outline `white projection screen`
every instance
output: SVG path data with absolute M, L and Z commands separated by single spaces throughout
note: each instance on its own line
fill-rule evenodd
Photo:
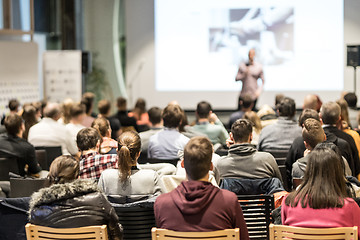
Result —
M 324 100 L 334 100 L 334 94 L 339 95 L 343 88 L 344 76 L 344 42 L 343 38 L 344 16 L 343 0 L 304 0 L 300 1 L 286 0 L 154 0 L 154 32 L 153 43 L 146 46 L 149 48 L 131 61 L 130 74 L 126 77 L 133 87 L 130 95 L 147 99 L 150 105 L 164 106 L 168 101 L 177 100 L 185 109 L 194 109 L 198 101 L 207 100 L 217 109 L 234 109 L 237 105 L 237 100 L 241 87 L 241 82 L 234 82 L 239 64 L 247 61 L 249 49 L 254 48 L 256 52 L 256 60 L 263 65 L 265 82 L 264 91 L 258 100 L 258 106 L 267 103 L 272 104 L 276 93 L 281 93 L 294 98 L 299 106 L 307 93 L 316 93 Z

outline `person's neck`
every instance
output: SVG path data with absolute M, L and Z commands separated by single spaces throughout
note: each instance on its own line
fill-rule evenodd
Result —
M 77 119 L 71 119 L 70 122 L 71 123 L 75 125 L 80 124 L 81 124 L 82 121 L 81 121 Z
M 209 182 L 209 173 L 207 173 L 204 177 L 200 179 L 194 180 L 188 177 L 188 176 L 187 174 L 187 179 L 193 181 L 200 181 Z
M 209 122 L 209 119 L 207 118 L 199 118 L 198 121 L 200 123 Z
M 152 125 L 152 128 L 161 128 L 164 126 L 160 123 L 154 125 Z
M 92 153 L 96 153 L 99 151 L 95 148 L 91 148 L 93 149 L 84 150 L 82 151 L 82 155 L 86 155 Z

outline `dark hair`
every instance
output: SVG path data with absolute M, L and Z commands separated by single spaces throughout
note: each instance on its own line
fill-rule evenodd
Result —
M 315 110 L 311 109 L 304 109 L 300 115 L 299 116 L 298 122 L 300 127 L 303 127 L 303 125 L 306 119 L 311 118 L 315 119 L 319 121 L 320 121 L 319 113 Z
M 81 103 L 85 105 L 85 110 L 86 114 L 90 114 L 92 109 L 95 96 L 93 93 L 89 92 L 85 92 L 82 96 Z
M 277 106 L 276 106 L 279 112 L 279 115 L 291 118 L 295 115 L 296 107 L 295 102 L 292 98 L 286 97 L 285 96 Z
M 26 139 L 28 138 L 28 133 L 30 128 L 38 122 L 36 117 L 37 111 L 37 110 L 34 106 L 30 105 L 25 105 L 24 103 L 22 117 L 25 122 L 25 130 L 23 134 L 23 138 Z
M 79 174 L 79 162 L 73 157 L 69 155 L 63 155 L 54 159 L 50 166 L 48 177 L 50 184 L 55 184 L 59 183 L 60 184 L 64 183 L 71 182 L 77 178 Z
M 178 105 L 169 105 L 163 110 L 162 117 L 164 126 L 170 128 L 176 128 L 179 126 L 183 116 L 181 107 Z
M 153 124 L 151 125 L 154 125 L 159 124 L 161 121 L 161 109 L 157 107 L 153 107 L 148 110 L 149 121 Z
M 92 127 L 98 130 L 101 136 L 102 137 L 106 137 L 107 134 L 110 128 L 110 124 L 108 120 L 105 118 L 97 118 L 92 122 L 91 127 Z
M 186 145 L 184 149 L 184 166 L 189 179 L 194 180 L 198 180 L 202 178 L 207 174 L 210 169 L 211 163 L 212 158 L 213 148 L 211 141 L 206 137 L 192 137 Z
M 146 112 L 146 101 L 142 98 L 138 98 L 135 104 L 135 106 L 133 112 L 135 112 L 139 117 L 140 120 L 142 114 Z
M 241 100 L 241 106 L 246 109 L 251 107 L 252 103 L 253 105 L 253 100 L 251 96 L 248 94 L 244 94 L 246 95 L 242 96 L 240 102 Z
M 4 123 L 6 130 L 9 135 L 15 136 L 20 132 L 23 122 L 22 118 L 18 115 L 14 113 L 11 113 L 5 118 Z
M 74 103 L 72 99 L 65 99 L 63 103 L 62 102 L 61 107 L 63 123 L 66 124 L 70 123 L 71 117 L 71 109 L 75 103 Z
M 349 120 L 349 117 L 348 104 L 344 99 L 340 99 L 335 102 L 340 106 L 340 113 L 341 119 L 342 121 L 346 121 L 349 125 L 351 124 Z
M 343 161 L 339 155 L 329 148 L 315 148 L 309 155 L 307 166 L 304 176 L 303 182 L 297 190 L 289 194 L 284 203 L 288 206 L 296 207 L 299 202 L 302 208 L 306 208 L 308 206 L 313 209 L 340 208 L 344 205 L 344 199 L 350 196 L 347 190 L 345 179 L 341 163 Z
M 82 114 L 85 114 L 85 106 L 83 104 L 79 103 L 75 103 L 74 105 L 73 103 L 70 109 L 70 114 L 71 118 L 73 118 L 77 117 Z
M 202 101 L 198 103 L 197 106 L 196 112 L 200 119 L 201 118 L 208 118 L 210 111 L 212 111 L 212 107 L 211 107 L 210 103 L 209 103 L 205 101 Z
M 12 111 L 17 111 L 18 108 L 20 104 L 18 100 L 16 99 L 11 99 L 8 104 L 8 106 L 11 112 Z
M 103 99 L 98 102 L 98 107 L 99 113 L 103 115 L 107 115 L 109 112 L 111 108 L 111 104 L 109 100 L 107 100 Z
M 235 142 L 239 143 L 240 142 L 245 142 L 248 140 L 249 136 L 252 132 L 252 125 L 253 125 L 249 120 L 245 119 L 238 119 L 232 124 L 231 128 L 231 132 L 233 136 Z
M 349 107 L 352 108 L 356 108 L 357 106 L 357 97 L 355 93 L 351 92 L 349 93 L 347 93 L 344 97 L 345 101 L 347 102 Z
M 123 108 L 125 111 L 126 109 L 127 100 L 126 99 L 122 97 L 118 97 L 117 100 L 117 107 L 119 108 Z
M 141 141 L 140 137 L 137 132 L 131 131 L 126 131 L 119 136 L 118 160 L 118 164 L 120 175 L 120 182 L 124 182 L 130 177 L 131 173 L 131 166 L 135 164 L 136 164 L 138 155 L 141 150 Z
M 283 94 L 279 93 L 281 94 L 276 94 L 275 99 L 275 106 L 279 104 L 280 104 L 281 101 L 285 98 L 284 94 Z
M 185 127 L 186 126 L 188 125 L 188 120 L 187 115 L 183 109 L 182 111 L 182 118 L 181 122 L 179 126 L 179 132 L 186 132 Z
M 76 138 L 76 142 L 78 147 L 81 151 L 89 150 L 90 149 L 95 148 L 99 140 L 101 140 L 101 137 L 99 131 L 94 128 L 90 127 L 86 127 L 88 128 L 84 128 L 79 131 Z
M 320 121 L 317 120 L 312 118 L 308 118 L 310 119 L 306 119 L 303 125 L 302 134 L 303 140 L 306 141 L 307 145 L 308 143 L 312 149 L 319 143 L 323 142 L 325 140 L 324 137 L 324 131 L 321 125 Z
M 328 102 L 324 104 L 323 104 L 320 110 L 322 120 L 324 124 L 330 124 L 332 125 L 337 123 L 339 119 L 341 111 L 341 109 L 339 105 L 337 103 L 333 102 Z

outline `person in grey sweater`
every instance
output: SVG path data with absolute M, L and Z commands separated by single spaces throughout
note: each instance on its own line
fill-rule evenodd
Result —
M 274 177 L 278 178 L 282 181 L 281 174 L 275 159 L 271 154 L 257 151 L 255 145 L 251 145 L 252 135 L 252 123 L 245 119 L 239 119 L 232 124 L 230 136 L 227 142 L 229 149 L 228 155 L 221 158 L 214 164 L 217 171 L 219 172 L 220 178 L 244 178 L 253 179 L 270 178 Z

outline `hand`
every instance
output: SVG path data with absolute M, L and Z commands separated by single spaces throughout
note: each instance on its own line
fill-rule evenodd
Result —
M 308 149 L 307 148 L 304 152 L 304 157 L 310 153 L 311 151 Z
M 213 123 L 217 121 L 218 119 L 217 115 L 215 113 L 211 113 L 209 117 L 209 122 Z
M 226 141 L 227 148 L 228 147 L 229 147 L 234 144 L 234 141 L 229 137 Z

